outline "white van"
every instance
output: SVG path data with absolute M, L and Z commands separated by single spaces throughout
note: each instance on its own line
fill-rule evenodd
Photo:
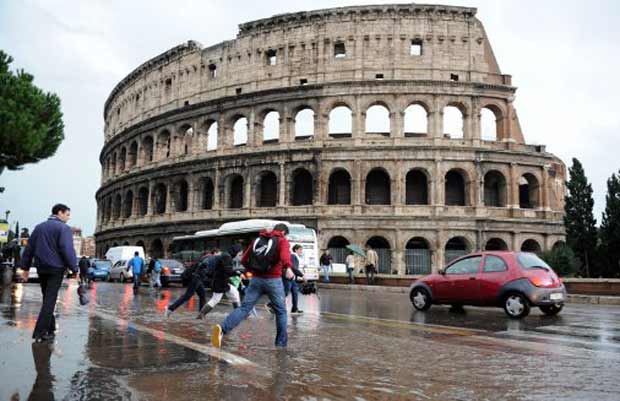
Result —
M 123 260 L 127 261 L 133 258 L 135 252 L 138 252 L 139 256 L 144 259 L 145 257 L 144 251 L 143 247 L 139 246 L 116 246 L 118 247 L 113 247 L 108 250 L 105 255 L 106 259 L 112 262 L 112 265 L 115 265 L 117 261 Z

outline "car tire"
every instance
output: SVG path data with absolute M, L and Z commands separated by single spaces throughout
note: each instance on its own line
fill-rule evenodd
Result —
M 525 317 L 529 314 L 530 310 L 530 305 L 528 300 L 523 294 L 519 293 L 510 293 L 504 298 L 503 307 L 506 314 L 511 318 L 516 319 L 520 319 Z
M 545 315 L 550 316 L 554 316 L 558 314 L 563 308 L 564 304 L 555 304 L 551 305 L 547 305 L 539 306 L 539 308 Z
M 426 289 L 422 288 L 414 288 L 410 294 L 410 299 L 413 305 L 417 310 L 421 311 L 425 311 L 429 309 L 431 305 L 431 297 L 429 293 Z
M 104 281 L 109 282 L 111 281 L 111 275 L 109 272 Z
M 125 283 L 125 277 L 123 273 L 120 273 L 119 282 L 121 283 Z

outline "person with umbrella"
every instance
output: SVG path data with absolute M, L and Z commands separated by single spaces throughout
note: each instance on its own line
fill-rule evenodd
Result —
M 355 268 L 355 254 L 365 258 L 366 256 L 363 250 L 359 246 L 355 245 L 347 245 L 346 247 L 349 251 L 349 253 L 345 260 L 346 267 L 349 278 L 350 284 L 354 284 L 355 280 L 353 276 Z

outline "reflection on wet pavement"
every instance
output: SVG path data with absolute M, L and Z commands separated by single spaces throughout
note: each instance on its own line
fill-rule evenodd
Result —
M 426 312 L 414 312 L 406 296 L 395 294 L 355 293 L 350 291 L 322 290 L 320 296 L 301 296 L 301 307 L 306 312 L 300 316 L 289 316 L 289 347 L 285 351 L 273 348 L 274 318 L 261 307 L 258 317 L 251 317 L 225 338 L 222 355 L 209 346 L 209 329 L 233 309 L 227 305 L 220 305 L 202 321 L 195 320 L 196 301 L 183 306 L 167 320 L 162 316 L 166 305 L 181 293 L 180 287 L 156 292 L 143 287 L 135 298 L 130 285 L 96 283 L 90 291 L 91 303 L 83 308 L 77 304 L 74 281 L 61 291 L 57 308 L 59 330 L 55 344 L 31 344 L 30 336 L 40 305 L 40 293 L 36 284 L 15 285 L 0 292 L 0 399 L 117 400 L 342 400 L 429 400 L 541 400 L 556 399 L 579 400 L 617 400 L 619 386 L 615 377 L 620 370 L 620 311 L 600 306 L 567 306 L 560 316 L 551 318 L 535 313 L 520 322 L 506 318 L 500 309 L 467 308 L 459 313 L 435 306 Z

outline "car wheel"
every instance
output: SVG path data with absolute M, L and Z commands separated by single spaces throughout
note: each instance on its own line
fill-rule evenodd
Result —
M 107 275 L 105 280 L 106 282 L 110 282 L 111 280 L 111 275 L 109 272 L 108 275 Z
M 564 304 L 555 304 L 551 305 L 547 305 L 541 306 L 539 307 L 542 312 L 546 315 L 551 316 L 557 315 L 563 308 Z
M 121 283 L 125 283 L 125 277 L 123 273 L 120 273 L 120 277 L 119 280 Z
M 416 288 L 412 290 L 410 295 L 410 299 L 413 305 L 417 310 L 424 311 L 429 309 L 431 305 L 431 299 L 430 295 L 426 289 L 422 288 Z
M 504 309 L 507 315 L 511 318 L 518 319 L 526 317 L 530 311 L 530 307 L 529 302 L 522 294 L 518 293 L 512 293 L 505 297 L 504 304 Z

